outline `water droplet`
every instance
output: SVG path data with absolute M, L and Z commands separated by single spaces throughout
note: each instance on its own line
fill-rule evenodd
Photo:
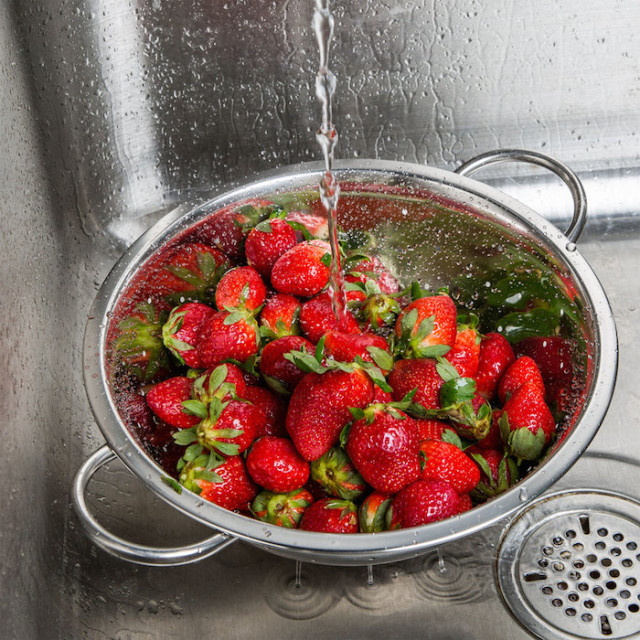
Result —
M 576 244 L 572 242 L 568 242 L 565 248 L 568 252 L 572 252 L 576 251 Z

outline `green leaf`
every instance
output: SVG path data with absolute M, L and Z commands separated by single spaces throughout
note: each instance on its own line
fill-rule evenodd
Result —
M 197 440 L 196 429 L 195 427 L 191 427 L 193 428 L 179 430 L 173 434 L 173 438 L 176 443 L 180 445 L 185 446 L 190 444 Z
M 265 220 L 256 225 L 255 229 L 258 231 L 265 233 L 272 233 L 272 227 L 269 220 Z
M 484 456 L 473 452 L 470 456 L 478 466 L 491 482 L 493 482 L 492 477 L 492 472 L 490 467 Z
M 508 443 L 510 448 L 517 457 L 526 460 L 534 461 L 540 458 L 544 449 L 545 443 L 545 432 L 539 428 L 535 435 L 527 427 L 522 427 L 510 433 Z
M 366 367 L 366 371 L 374 384 L 384 391 L 390 393 L 393 391 L 383 374 L 378 368 L 370 364 Z
M 361 408 L 353 407 L 349 407 L 348 409 L 354 419 L 355 420 L 359 420 L 364 419 L 365 415 L 365 411 Z
M 445 429 L 442 435 L 442 441 L 452 444 L 458 448 L 463 450 L 462 442 L 458 434 L 452 429 Z
M 435 324 L 435 314 L 424 319 L 419 325 L 414 337 L 415 342 L 419 345 L 423 341 L 431 334 L 434 328 Z
M 296 365 L 300 369 L 305 372 L 312 372 L 321 374 L 328 370 L 327 367 L 322 366 L 316 359 L 314 355 L 309 354 L 303 351 L 292 351 L 284 354 L 284 358 Z
M 206 405 L 202 401 L 190 399 L 182 402 L 183 412 L 189 415 L 195 416 L 201 419 L 205 419 L 208 415 L 207 409 Z
M 410 287 L 410 293 L 412 301 L 422 298 L 431 296 L 431 293 L 426 289 L 421 286 L 419 282 L 413 281 Z
M 444 358 L 438 358 L 438 362 L 436 366 L 436 369 L 441 378 L 446 382 L 460 378 L 460 374 L 454 366 Z
M 331 253 L 325 253 L 321 258 L 320 260 L 323 265 L 328 268 L 330 268 L 332 260 L 332 256 Z
M 414 347 L 414 352 L 417 357 L 424 358 L 434 358 L 438 357 L 443 356 L 450 351 L 451 347 L 445 344 L 438 344 L 436 345 L 431 345 L 424 347 L 419 347 L 421 346 Z
M 165 475 L 161 475 L 161 480 L 179 494 L 183 493 L 182 492 L 182 486 L 173 478 Z
M 368 346 L 366 349 L 371 356 L 374 362 L 380 369 L 389 371 L 393 368 L 394 360 L 390 353 L 384 349 L 374 346 Z
M 402 316 L 401 325 L 402 333 L 411 334 L 418 320 L 419 315 L 418 310 L 415 308 L 409 311 L 409 312 Z
M 238 322 L 244 319 L 244 314 L 239 311 L 231 311 L 229 315 L 225 317 L 223 321 L 223 325 L 229 326 Z
M 194 471 L 194 478 L 202 480 L 213 483 L 219 483 L 223 481 L 221 477 L 213 471 L 204 469 Z
M 326 334 L 321 337 L 316 346 L 314 356 L 317 362 L 321 365 L 324 354 L 324 347 L 326 336 Z
M 212 443 L 212 446 L 226 456 L 238 455 L 239 451 L 239 446 L 234 443 L 230 443 L 215 441 L 217 442 Z
M 228 368 L 225 364 L 221 364 L 212 371 L 208 378 L 207 384 L 209 395 L 213 395 L 220 387 L 225 381 L 228 375 Z
M 261 374 L 263 378 L 269 387 L 277 393 L 284 396 L 287 396 L 291 394 L 291 392 L 287 386 L 283 382 L 276 378 L 265 374 Z

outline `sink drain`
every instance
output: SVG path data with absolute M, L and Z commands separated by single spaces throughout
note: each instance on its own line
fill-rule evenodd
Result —
M 603 638 L 607 639 L 640 638 L 640 503 L 618 494 L 587 490 L 552 494 L 533 503 L 512 522 L 502 538 L 498 553 L 497 574 L 500 593 L 513 614 L 528 630 L 542 638 Z

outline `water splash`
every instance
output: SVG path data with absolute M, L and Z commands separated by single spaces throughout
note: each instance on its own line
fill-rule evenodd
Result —
M 338 135 L 332 120 L 332 100 L 336 86 L 336 78 L 329 68 L 329 56 L 334 27 L 334 19 L 331 13 L 329 0 L 317 0 L 312 22 L 312 26 L 317 39 L 319 52 L 319 66 L 316 78 L 316 95 L 321 105 L 322 113 L 321 125 L 317 132 L 316 137 L 322 152 L 325 166 L 324 173 L 319 186 L 321 202 L 327 213 L 332 259 L 330 268 L 329 287 L 334 313 L 339 323 L 346 313 L 346 297 L 343 271 L 337 232 L 337 211 L 340 188 L 332 172 L 334 153 L 338 140 Z

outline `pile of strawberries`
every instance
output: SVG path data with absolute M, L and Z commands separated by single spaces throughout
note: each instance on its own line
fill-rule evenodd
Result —
M 500 333 L 481 334 L 474 314 L 460 311 L 446 291 L 426 292 L 415 282 L 404 290 L 380 259 L 350 245 L 349 234 L 343 236 L 347 307 L 344 317 L 336 319 L 328 287 L 331 256 L 323 219 L 290 213 L 272 203 L 260 202 L 218 213 L 192 237 L 177 244 L 147 278 L 154 288 L 154 303 L 143 303 L 119 323 L 119 332 L 112 344 L 113 358 L 137 382 L 136 393 L 143 398 L 157 432 L 166 434 L 181 451 L 173 483 L 225 508 L 279 526 L 338 533 L 375 532 L 416 526 L 453 516 L 506 490 L 519 479 L 519 474 L 541 458 L 556 433 L 556 421 L 550 410 L 549 389 L 564 388 L 570 355 L 560 338 L 532 338 L 513 348 Z

